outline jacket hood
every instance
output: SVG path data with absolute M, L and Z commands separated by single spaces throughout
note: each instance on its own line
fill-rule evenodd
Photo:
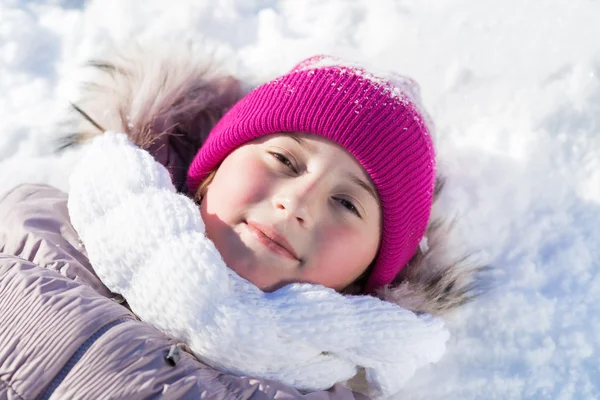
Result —
M 185 184 L 187 170 L 193 158 L 216 123 L 244 95 L 243 82 L 225 73 L 220 63 L 209 55 L 200 55 L 191 48 L 155 52 L 144 50 L 138 46 L 112 53 L 107 58 L 93 60 L 88 63 L 93 72 L 90 79 L 83 85 L 80 99 L 74 104 L 73 133 L 63 137 L 61 148 L 65 148 L 85 141 L 107 130 L 126 133 L 132 142 L 149 152 L 168 169 L 178 192 L 188 192 Z M 486 288 L 485 273 L 489 267 L 480 265 L 470 255 L 457 255 L 453 248 L 453 224 L 442 217 L 434 217 L 442 213 L 437 202 L 444 187 L 444 180 L 438 172 L 432 215 L 425 234 L 426 239 L 407 265 L 391 284 L 377 291 L 377 296 L 414 312 L 442 316 L 473 299 Z M 348 287 L 345 293 L 358 294 L 362 291 L 361 284 Z
M 90 60 L 87 65 L 90 69 L 90 78 L 82 84 L 80 99 L 72 105 L 76 113 L 70 124 L 74 129 L 73 133 L 64 137 L 60 146 L 64 148 L 84 141 L 107 130 L 126 133 L 132 142 L 149 152 L 169 170 L 176 188 L 181 192 L 187 192 L 185 183 L 188 166 L 213 127 L 228 109 L 244 95 L 239 81 L 222 71 L 221 65 L 209 55 L 202 56 L 190 46 L 181 47 L 178 51 L 166 50 L 160 54 L 144 51 L 138 45 L 116 51 L 105 58 Z

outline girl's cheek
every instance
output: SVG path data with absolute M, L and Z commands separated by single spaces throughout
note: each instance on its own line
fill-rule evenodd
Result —
M 357 227 L 347 226 L 331 226 L 322 230 L 318 241 L 322 246 L 320 250 L 326 262 L 342 267 L 347 267 L 352 269 L 352 265 L 368 265 L 371 257 L 374 257 L 377 245 L 372 238 L 368 237 L 367 233 L 359 230 Z
M 322 232 L 321 238 L 318 242 L 317 254 L 312 255 L 314 263 L 302 278 L 314 283 L 319 283 L 336 290 L 341 290 L 363 273 L 371 262 L 367 244 L 363 237 L 362 241 L 360 236 L 345 229 L 329 229 Z
M 271 177 L 263 161 L 250 156 L 245 156 L 241 157 L 234 157 L 224 162 L 217 174 L 213 187 L 209 187 L 209 192 L 214 191 L 213 202 L 214 210 L 223 216 L 230 215 L 245 211 L 248 207 L 259 202 L 264 199 L 268 192 L 268 188 L 271 183 Z
M 271 175 L 265 165 L 263 161 L 250 158 L 238 167 L 235 180 L 235 188 L 231 188 L 238 196 L 238 202 L 244 205 L 258 202 L 264 200 L 268 194 L 272 179 Z

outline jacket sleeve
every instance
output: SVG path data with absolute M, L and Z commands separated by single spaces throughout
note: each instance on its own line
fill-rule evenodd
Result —
M 17 187 L 5 195 L 0 201 L 0 253 L 16 256 L 37 265 L 57 272 L 66 277 L 90 287 L 103 296 L 113 297 L 111 293 L 96 276 L 77 234 L 70 222 L 67 206 L 67 194 L 51 186 L 26 184 Z

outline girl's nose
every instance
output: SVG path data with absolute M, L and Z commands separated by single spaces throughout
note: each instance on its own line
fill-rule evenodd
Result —
M 272 198 L 273 206 L 276 208 L 277 212 L 284 213 L 286 219 L 295 218 L 302 226 L 307 227 L 312 224 L 316 207 L 314 198 L 316 194 L 313 187 L 309 188 L 304 187 L 300 188 L 287 187 L 277 192 Z
M 274 205 L 278 212 L 284 213 L 286 219 L 294 218 L 301 224 L 299 225 L 305 226 L 310 223 L 311 219 L 310 217 L 310 213 L 306 204 L 293 196 L 287 195 L 274 196 L 273 201 Z

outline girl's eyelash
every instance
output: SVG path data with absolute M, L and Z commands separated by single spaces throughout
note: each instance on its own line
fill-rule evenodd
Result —
M 294 172 L 297 173 L 297 171 L 292 162 L 284 155 L 280 153 L 274 152 L 270 152 L 270 154 L 280 162 L 285 165 L 289 168 Z
M 280 153 L 271 151 L 270 154 L 281 163 L 288 167 L 295 173 L 299 172 L 298 171 L 288 157 Z M 356 206 L 350 201 L 346 199 L 336 197 L 334 200 L 338 202 L 350 212 L 354 214 L 360 218 L 362 218 Z
M 362 218 L 356 206 L 350 201 L 346 199 L 340 198 L 333 198 L 337 201 L 349 211 L 356 215 L 360 218 Z

